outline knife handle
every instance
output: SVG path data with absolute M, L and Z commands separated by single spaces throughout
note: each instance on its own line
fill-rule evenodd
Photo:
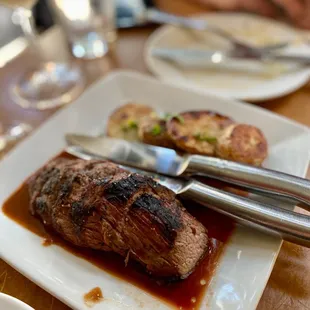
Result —
M 268 54 L 270 55 L 266 55 L 266 60 L 275 61 L 290 62 L 294 62 L 298 64 L 305 65 L 310 65 L 310 56 L 308 55 L 278 55 Z
M 195 19 L 188 17 L 180 16 L 172 14 L 157 10 L 158 9 L 149 9 L 147 13 L 147 17 L 148 21 L 157 23 L 162 24 L 168 24 L 177 26 L 181 26 L 186 28 L 200 30 L 207 30 L 207 22 L 204 20 L 199 19 Z
M 188 17 L 180 16 L 168 13 L 154 9 L 149 9 L 147 15 L 148 21 L 157 23 L 162 24 L 168 24 L 176 26 L 180 26 L 189 29 L 204 31 L 209 31 L 235 44 L 239 44 L 239 41 L 232 36 L 232 35 L 221 28 L 219 28 L 208 23 L 205 19 Z M 272 51 L 274 48 L 274 46 L 271 46 Z
M 305 179 L 284 173 L 258 167 L 243 164 L 234 162 L 212 157 L 194 155 L 188 157 L 188 165 L 185 171 L 185 173 L 189 172 L 190 174 L 205 175 L 247 188 L 254 189 L 258 191 L 289 198 L 302 202 L 306 210 L 310 211 L 310 180 Z
M 193 200 L 216 211 L 232 218 L 242 225 L 246 226 L 253 227 L 271 235 L 280 237 L 284 240 L 304 246 L 310 247 L 310 217 L 270 205 L 262 203 L 211 187 L 197 181 L 190 181 L 181 193 L 182 197 Z

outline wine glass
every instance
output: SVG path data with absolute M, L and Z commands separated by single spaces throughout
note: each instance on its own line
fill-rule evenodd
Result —
M 14 102 L 25 108 L 32 108 L 42 110 L 52 108 L 70 102 L 82 92 L 84 84 L 82 74 L 79 68 L 73 64 L 56 62 L 45 60 L 44 55 L 37 38 L 32 9 L 37 0 L 0 0 L 0 4 L 10 7 L 14 9 L 13 17 L 15 22 L 19 24 L 25 35 L 29 46 L 36 55 L 37 64 L 29 68 L 25 69 L 12 85 L 10 89 Z

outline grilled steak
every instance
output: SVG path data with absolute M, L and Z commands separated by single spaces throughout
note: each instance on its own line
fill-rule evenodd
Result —
M 44 224 L 51 227 L 67 240 L 78 246 L 100 250 L 117 252 L 127 260 L 133 259 L 141 263 L 147 271 L 155 276 L 173 278 L 185 278 L 193 271 L 196 265 L 203 257 L 207 248 L 208 239 L 205 227 L 185 210 L 172 191 L 158 184 L 151 178 L 137 174 L 132 174 L 107 161 L 92 161 L 61 159 L 56 159 L 49 163 L 35 174 L 29 181 L 29 189 L 31 198 L 30 211 L 41 218 Z

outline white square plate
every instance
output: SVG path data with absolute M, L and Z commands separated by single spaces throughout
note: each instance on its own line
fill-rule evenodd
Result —
M 65 147 L 64 134 L 68 132 L 80 132 L 90 134 L 96 134 L 102 131 L 108 116 L 116 107 L 129 100 L 140 102 L 172 113 L 192 109 L 211 109 L 230 116 L 240 122 L 248 123 L 260 127 L 264 132 L 270 145 L 270 155 L 264 166 L 304 177 L 308 166 L 310 137 L 308 128 L 302 126 L 260 108 L 251 105 L 183 89 L 165 84 L 154 79 L 136 73 L 124 72 L 116 72 L 94 85 L 74 103 L 61 110 L 37 131 L 23 142 L 0 163 L 0 205 L 32 173 Z M 86 261 L 76 257 L 57 246 L 42 247 L 40 238 L 17 224 L 0 212 L 0 256 L 11 265 L 33 281 L 70 306 L 76 309 L 87 309 L 82 296 L 96 285 L 102 289 L 105 299 L 97 305 L 92 309 L 170 309 L 170 306 L 138 288 L 99 269 Z M 222 257 L 221 261 L 201 304 L 201 309 L 255 309 L 271 272 L 282 241 L 248 229 L 237 228 Z

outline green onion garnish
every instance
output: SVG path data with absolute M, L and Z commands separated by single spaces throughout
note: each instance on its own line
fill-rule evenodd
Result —
M 122 127 L 121 127 L 123 131 L 127 131 L 131 129 L 137 129 L 138 127 L 138 123 L 136 121 L 132 120 L 128 120 L 127 123 L 122 125 Z
M 217 142 L 217 138 L 215 137 L 209 136 L 205 134 L 203 134 L 199 132 L 195 134 L 194 133 L 194 137 L 199 141 L 203 141 L 208 142 L 212 144 L 212 143 L 216 143 Z
M 151 131 L 152 135 L 156 136 L 157 135 L 161 134 L 162 130 L 161 126 L 159 124 L 155 124 L 152 129 Z

